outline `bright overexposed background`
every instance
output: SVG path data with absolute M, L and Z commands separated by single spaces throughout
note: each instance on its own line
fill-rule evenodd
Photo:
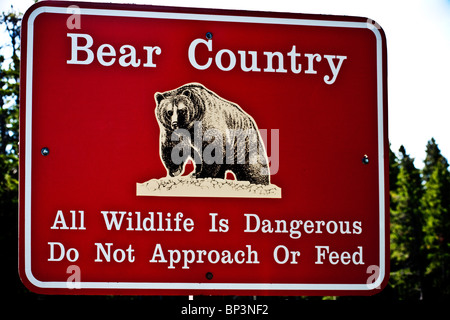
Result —
M 133 3 L 172 6 L 284 12 L 345 15 L 367 17 L 379 23 L 385 32 L 387 39 L 388 63 L 389 140 L 394 153 L 403 144 L 410 155 L 416 158 L 415 165 L 422 168 L 425 155 L 425 148 L 427 141 L 434 137 L 445 157 L 450 158 L 450 0 L 318 0 L 278 0 L 274 1 L 254 0 L 140 0 L 97 0 L 97 2 L 106 2 Z M 23 13 L 35 2 L 31 0 L 0 0 L 0 11 L 6 11 L 12 7 Z M 3 45 L 7 42 L 7 36 L 4 30 L 0 30 L 0 42 L 2 53 L 8 53 L 8 47 Z

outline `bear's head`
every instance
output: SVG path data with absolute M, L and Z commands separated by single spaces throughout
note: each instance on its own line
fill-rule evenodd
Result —
M 179 128 L 189 129 L 194 125 L 194 121 L 198 121 L 201 116 L 200 108 L 194 96 L 194 93 L 188 89 L 186 89 L 180 92 L 179 90 L 162 93 L 157 92 L 155 95 L 156 107 L 155 113 L 158 120 L 167 130 L 173 131 Z

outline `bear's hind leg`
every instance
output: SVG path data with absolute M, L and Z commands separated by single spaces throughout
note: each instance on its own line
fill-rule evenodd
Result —
M 224 179 L 225 177 L 225 169 L 223 165 L 215 164 L 208 165 L 208 164 L 203 163 L 201 172 L 199 172 L 194 175 L 197 178 L 219 178 Z
M 253 184 L 259 184 L 266 185 L 270 184 L 270 176 L 266 175 L 261 172 L 262 168 L 261 165 L 243 164 L 235 164 L 232 169 L 232 171 L 236 177 L 237 181 L 248 181 Z

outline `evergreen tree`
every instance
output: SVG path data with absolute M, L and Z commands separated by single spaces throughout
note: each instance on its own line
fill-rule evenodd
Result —
M 400 168 L 399 167 L 398 159 L 395 153 L 391 150 L 391 146 L 389 144 L 389 190 L 394 192 L 397 188 L 397 180 Z M 391 210 L 394 210 L 397 202 L 392 199 L 392 193 L 391 191 L 390 200 L 390 204 Z
M 2 208 L 2 212 L 13 210 L 17 204 L 18 176 L 18 155 L 19 111 L 19 87 L 20 61 L 19 57 L 20 33 L 21 19 L 20 15 L 11 10 L 9 13 L 3 13 L 0 17 L 0 24 L 6 27 L 11 41 L 9 45 L 12 49 L 12 54 L 11 61 L 4 69 L 5 60 L 5 56 L 0 56 L 0 205 Z
M 423 229 L 425 234 L 424 245 L 424 250 L 426 251 L 428 263 L 426 271 L 428 290 L 432 296 L 441 298 L 450 296 L 450 174 L 448 170 L 448 162 L 442 155 L 434 139 L 427 144 L 427 156 L 425 162 L 424 172 L 425 184 L 425 192 L 422 199 L 422 206 L 424 214 L 425 223 Z
M 391 284 L 397 291 L 401 299 L 422 299 L 423 295 L 423 283 L 425 267 L 425 258 L 422 249 L 423 238 L 422 225 L 422 214 L 420 205 L 423 192 L 422 182 L 420 172 L 414 165 L 414 159 L 407 154 L 405 148 L 401 146 L 399 152 L 398 174 L 395 189 L 391 190 L 392 201 L 393 205 L 391 209 Z
M 9 13 L 3 13 L 0 17 L 0 22 L 6 29 L 10 37 L 10 42 L 7 47 L 12 48 L 11 61 L 4 69 L 2 65 L 5 61 L 5 56 L 0 56 L 0 115 L 0 154 L 18 154 L 18 129 L 19 123 L 18 119 L 19 105 L 19 98 L 20 54 L 20 41 L 21 19 L 21 15 L 11 10 Z
M 435 168 L 437 163 L 441 162 L 446 169 L 449 165 L 447 159 L 442 155 L 440 150 L 434 138 L 430 138 L 432 139 L 428 141 L 426 148 L 426 157 L 424 161 L 424 167 L 422 172 L 424 181 L 428 181 Z
M 0 238 L 0 242 L 5 245 L 5 250 L 2 251 L 3 255 L 2 262 L 5 274 L 10 275 L 5 278 L 6 289 L 10 295 L 16 290 L 24 290 L 22 285 L 18 286 L 19 281 L 18 276 L 14 277 L 17 272 L 17 223 L 18 201 L 18 158 L 19 112 L 19 95 L 20 37 L 21 15 L 11 9 L 9 12 L 0 14 L 0 28 L 5 28 L 9 36 L 9 43 L 6 45 L 11 53 L 10 57 L 0 56 L 0 217 L 1 221 Z

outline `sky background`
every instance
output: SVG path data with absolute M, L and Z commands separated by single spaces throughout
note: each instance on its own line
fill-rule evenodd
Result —
M 340 1 L 336 0 L 278 0 L 274 1 L 256 0 L 191 0 L 187 1 L 177 0 L 97 0 L 94 2 L 109 2 L 151 4 L 156 5 L 264 11 L 344 15 L 368 17 L 381 25 L 387 37 L 388 67 L 388 95 L 389 139 L 394 153 L 403 144 L 410 155 L 416 159 L 415 165 L 421 169 L 425 155 L 426 142 L 434 136 L 445 158 L 450 159 L 450 0 L 344 0 Z M 33 4 L 33 0 L 0 0 L 0 12 L 7 11 L 13 5 L 15 9 L 23 13 Z M 9 50 L 3 45 L 9 40 L 4 30 L 0 30 L 1 53 L 8 54 Z

